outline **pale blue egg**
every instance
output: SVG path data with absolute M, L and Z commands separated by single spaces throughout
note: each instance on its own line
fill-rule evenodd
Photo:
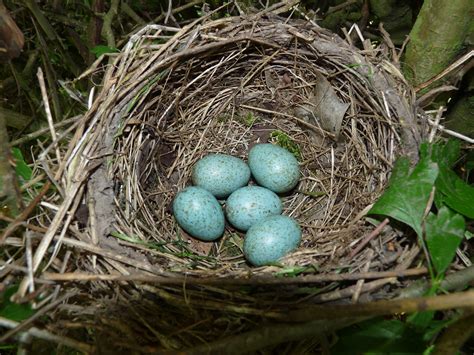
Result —
M 212 241 L 217 239 L 223 234 L 225 226 L 225 220 L 223 211 L 221 206 L 215 197 L 208 191 L 199 187 L 188 187 L 178 193 L 173 202 L 173 213 L 179 225 L 188 233 L 192 236 L 205 241 Z
M 239 158 L 223 154 L 209 154 L 198 161 L 193 168 L 192 177 L 193 184 L 209 191 L 217 198 L 225 198 L 239 188 L 246 185 L 250 178 L 250 170 L 247 164 Z
M 229 222 L 235 227 L 243 231 L 247 231 L 256 222 L 266 217 L 273 215 L 278 215 L 282 213 L 282 204 L 279 197 L 275 193 L 268 189 L 257 186 L 246 186 L 234 191 L 228 198 L 226 202 L 226 215 Z
M 257 144 L 250 151 L 248 161 L 251 172 L 258 184 L 267 188 L 277 193 L 284 193 L 293 189 L 298 183 L 300 176 L 299 166 L 296 157 L 287 150 L 279 146 L 271 144 Z
M 254 224 L 247 232 L 244 241 L 243 249 L 245 257 L 252 265 L 259 266 L 266 265 L 274 263 L 298 247 L 301 240 L 301 229 L 295 220 L 287 216 L 278 215 L 268 217 Z

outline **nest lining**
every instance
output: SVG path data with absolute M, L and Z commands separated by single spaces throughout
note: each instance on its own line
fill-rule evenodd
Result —
M 150 261 L 166 270 L 240 275 L 248 269 L 241 251 L 242 235 L 228 226 L 223 237 L 215 243 L 201 242 L 189 237 L 178 227 L 171 214 L 170 205 L 177 192 L 189 184 L 192 167 L 199 158 L 211 152 L 231 154 L 245 159 L 251 145 L 277 140 L 271 132 L 281 132 L 299 147 L 302 178 L 295 191 L 283 197 L 284 213 L 295 218 L 303 228 L 303 242 L 298 250 L 284 260 L 285 265 L 316 265 L 328 272 L 343 265 L 357 265 L 358 259 L 344 260 L 351 244 L 362 236 L 366 229 L 360 221 L 360 212 L 376 200 L 385 186 L 393 161 L 402 150 L 400 135 L 405 133 L 396 117 L 411 115 L 410 97 L 406 97 L 407 88 L 393 74 L 394 68 L 376 56 L 364 58 L 356 49 L 332 34 L 310 23 L 268 18 L 209 22 L 184 33 L 178 33 L 166 44 L 155 49 L 149 42 L 164 30 L 158 26 L 142 31 L 138 41 L 129 47 L 117 65 L 120 70 L 108 74 L 120 84 L 103 97 L 97 116 L 96 152 L 107 151 L 114 154 L 106 173 L 113 178 L 115 212 L 113 234 L 148 251 Z M 323 129 L 315 116 L 309 117 L 301 114 L 301 108 L 316 107 L 322 103 L 314 102 L 314 89 L 322 79 L 331 84 L 336 99 L 349 106 L 343 117 L 340 133 Z M 98 176 L 93 174 L 91 180 L 94 185 Z M 409 122 L 411 117 L 402 117 Z

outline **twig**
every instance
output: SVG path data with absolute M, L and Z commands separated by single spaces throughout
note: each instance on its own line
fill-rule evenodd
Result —
M 359 283 L 365 279 L 358 280 L 356 285 L 350 286 L 341 290 L 337 290 L 319 295 L 311 299 L 316 303 L 320 303 L 338 300 L 344 298 L 353 297 L 353 302 L 356 302 L 360 294 L 370 292 L 379 289 L 383 286 L 389 284 L 395 284 L 397 281 L 397 279 L 392 277 L 393 278 L 386 278 L 360 284 Z
M 48 126 L 47 128 L 43 128 L 35 132 L 30 133 L 25 135 L 21 138 L 18 139 L 11 142 L 10 141 L 10 146 L 16 146 L 37 138 L 43 135 L 49 131 L 51 130 Z M 82 116 L 76 116 L 69 118 L 62 121 L 54 125 L 55 130 L 71 124 L 72 123 L 74 123 L 79 120 Z
M 449 66 L 440 73 L 427 81 L 426 82 L 419 85 L 415 88 L 416 93 L 417 92 L 431 85 L 431 84 L 447 75 L 449 73 L 455 70 L 462 65 L 474 57 L 474 50 L 471 50 L 471 51 L 467 53 Z
M 350 253 L 349 258 L 350 259 L 354 257 L 356 255 L 374 238 L 379 235 L 385 226 L 389 223 L 389 219 L 387 218 L 386 218 L 368 235 L 362 240 L 354 250 Z
M 468 284 L 474 280 L 474 265 L 464 269 L 448 275 L 446 277 L 441 283 L 440 288 L 449 291 L 465 288 Z M 431 283 L 430 280 L 422 283 L 416 283 L 400 291 L 398 297 L 401 298 L 415 297 L 423 295 L 430 287 Z
M 22 225 L 22 223 L 33 211 L 43 197 L 47 192 L 51 186 L 51 182 L 47 181 L 38 194 L 30 203 L 21 213 L 5 230 L 3 234 L 0 238 L 0 245 L 2 245 L 7 237 L 13 233 L 18 227 Z
M 445 110 L 443 106 L 440 106 L 437 113 L 435 120 L 435 125 L 433 126 L 429 135 L 428 142 L 431 143 L 432 143 L 434 139 L 436 134 L 437 128 L 442 117 L 443 113 Z M 425 218 L 427 214 L 425 211 Z M 431 207 L 431 204 L 428 206 Z
M 319 319 L 337 319 L 343 317 L 356 317 L 389 315 L 399 313 L 409 313 L 427 311 L 436 311 L 461 308 L 459 309 L 474 308 L 474 290 L 470 291 L 460 292 L 450 294 L 427 297 L 412 298 L 389 300 L 385 300 L 362 304 L 338 305 L 310 305 L 306 305 L 301 309 L 289 312 L 281 312 L 276 318 L 287 321 L 300 322 Z
M 109 47 L 114 48 L 116 47 L 115 37 L 112 28 L 112 24 L 113 20 L 118 13 L 119 0 L 112 0 L 111 2 L 109 11 L 104 15 L 103 22 L 102 34 L 105 38 Z
M 164 21 L 165 24 L 167 24 L 169 19 L 171 15 L 172 9 L 172 0 L 168 0 L 168 7 Z
M 466 136 L 462 134 L 455 131 L 450 130 L 445 128 L 444 126 L 440 124 L 436 124 L 436 122 L 430 119 L 427 120 L 429 124 L 435 127 L 440 131 L 444 133 L 452 136 L 465 141 L 471 144 L 474 144 L 474 139 Z
M 93 245 L 96 246 L 99 244 L 99 240 L 97 232 L 97 221 L 95 207 L 95 201 L 92 195 L 88 200 L 89 219 L 90 223 L 89 228 L 90 228 L 91 240 Z M 95 270 L 96 266 L 97 255 L 93 255 L 92 257 L 92 261 L 93 267 Z
M 125 1 L 122 1 L 121 4 L 121 10 L 126 14 L 132 19 L 140 25 L 145 25 L 146 23 L 146 21 L 141 18 Z
M 254 276 L 249 278 L 219 277 L 184 277 L 181 275 L 170 275 L 173 277 L 156 276 L 140 274 L 122 275 L 105 274 L 71 273 L 56 273 L 44 272 L 42 275 L 43 279 L 50 281 L 69 282 L 115 281 L 117 282 L 128 281 L 143 282 L 157 284 L 166 284 L 171 285 L 175 284 L 202 285 L 278 285 L 299 284 L 318 283 L 334 281 L 347 281 L 363 279 L 398 278 L 423 275 L 427 273 L 427 268 L 416 268 L 397 272 L 388 271 L 382 272 L 375 272 L 344 274 L 313 275 L 290 278 L 262 276 Z M 69 239 L 65 238 L 64 243 L 68 244 Z M 94 250 L 92 247 L 88 249 Z
M 355 303 L 358 301 L 361 292 L 364 285 L 365 279 L 360 279 L 355 286 L 354 292 L 352 296 L 352 302 Z M 367 258 L 367 262 L 365 266 L 364 267 L 363 272 L 368 272 L 370 268 L 374 252 L 371 248 L 369 251 Z M 393 278 L 392 281 L 395 282 L 397 281 L 396 278 Z
M 348 0 L 345 2 L 335 6 L 329 7 L 327 13 L 326 11 L 326 15 L 339 11 L 350 5 L 357 3 L 357 0 Z
M 385 29 L 382 22 L 380 22 L 378 28 L 381 34 L 384 41 L 390 50 L 391 52 L 391 58 L 394 63 L 397 67 L 398 68 L 400 63 L 399 62 L 399 56 L 397 53 L 396 48 L 391 39 L 390 35 Z
M 474 335 L 474 314 L 470 313 L 463 317 L 447 328 L 436 342 L 435 344 L 434 351 L 430 354 L 435 355 L 454 355 L 459 353 L 463 345 L 470 337 Z
M 417 106 L 424 107 L 425 107 L 432 103 L 433 101 L 439 93 L 440 93 L 459 90 L 456 86 L 448 85 L 442 85 L 444 86 L 437 87 L 429 91 L 425 94 L 418 98 L 416 101 Z
M 34 337 L 50 342 L 67 346 L 85 353 L 94 353 L 94 347 L 90 345 L 65 336 L 59 336 L 48 331 L 39 329 L 35 327 L 31 327 L 27 332 L 29 334 Z M 10 320 L 0 316 L 0 327 L 10 328 L 14 328 L 20 325 L 20 323 L 15 321 Z
M 258 326 L 255 330 L 229 337 L 210 343 L 188 349 L 182 353 L 191 354 L 232 354 L 253 353 L 260 349 L 285 342 L 293 341 L 311 336 L 321 335 L 353 324 L 361 321 L 361 319 L 355 318 L 344 318 L 342 319 L 335 319 L 328 321 L 316 321 L 300 324 L 283 324 Z
M 22 223 L 23 226 L 34 231 L 41 233 L 45 233 L 47 230 L 47 228 L 41 227 L 34 225 L 26 223 Z M 15 219 L 4 215 L 1 212 L 0 214 L 0 220 L 2 220 L 10 223 L 15 221 Z M 4 243 L 7 245 L 11 245 L 9 243 L 9 238 L 7 238 Z
M 43 73 L 40 67 L 39 66 L 37 73 L 37 75 L 41 91 L 45 112 L 51 135 L 53 142 L 56 142 L 57 140 L 56 132 L 54 126 L 53 120 L 50 109 L 49 102 L 46 90 L 46 85 L 45 85 Z M 56 157 L 58 162 L 62 161 L 61 160 L 61 157 L 57 143 L 56 144 Z
M 76 292 L 69 292 L 61 297 L 55 301 L 40 309 L 36 311 L 34 315 L 20 323 L 15 327 L 10 330 L 0 337 L 0 344 L 6 342 L 10 338 L 19 332 L 24 330 L 33 323 L 33 322 L 49 312 L 49 311 L 53 309 L 58 305 L 67 299 L 78 293 Z
M 177 7 L 171 11 L 171 14 L 174 15 L 189 8 L 190 8 L 203 2 L 205 0 L 195 0 L 178 7 Z M 154 23 L 158 23 L 162 21 L 165 18 L 166 14 L 161 14 L 153 20 Z

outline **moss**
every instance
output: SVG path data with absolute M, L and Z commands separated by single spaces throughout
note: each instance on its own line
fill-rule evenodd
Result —
M 301 161 L 302 157 L 301 155 L 301 151 L 299 145 L 292 140 L 287 134 L 281 131 L 277 130 L 276 130 L 271 133 L 271 137 L 275 139 L 276 143 L 280 146 L 286 149 L 294 155 L 298 161 Z

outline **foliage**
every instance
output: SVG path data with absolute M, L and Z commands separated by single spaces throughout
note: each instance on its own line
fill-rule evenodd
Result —
M 426 243 L 433 268 L 431 272 L 433 283 L 427 294 L 436 295 L 445 272 L 455 257 L 456 251 L 464 237 L 472 235 L 466 228 L 464 217 L 473 218 L 474 188 L 462 180 L 453 169 L 460 158 L 460 143 L 456 141 L 449 141 L 446 143 L 422 144 L 420 148 L 420 161 L 411 171 L 409 161 L 405 158 L 400 158 L 396 163 L 387 189 L 368 213 L 388 216 L 409 226 L 415 231 L 421 243 Z M 432 339 L 447 325 L 454 321 L 457 317 L 435 320 L 435 312 L 421 312 L 410 315 L 404 322 L 397 319 L 374 319 L 345 329 L 339 332 L 341 339 L 335 346 L 333 353 L 430 353 Z M 435 207 L 429 205 L 431 192 L 434 191 Z M 435 211 L 429 211 L 431 206 Z
M 438 175 L 438 166 L 427 157 L 422 157 L 417 165 L 410 174 L 409 169 L 409 161 L 406 157 L 398 160 L 393 170 L 388 189 L 374 205 L 369 213 L 374 214 L 387 215 L 412 227 L 420 237 L 422 234 L 422 224 L 424 212 L 429 199 L 431 190 Z
M 120 51 L 116 48 L 113 48 L 108 46 L 102 45 L 98 45 L 91 49 L 92 54 L 93 52 L 98 59 L 101 55 L 102 55 L 110 53 L 116 53 Z
M 454 258 L 456 250 L 459 246 L 464 237 L 465 223 L 462 216 L 451 211 L 447 207 L 443 206 L 438 212 L 438 214 L 430 213 L 426 219 L 426 239 L 428 248 L 430 252 L 433 264 L 438 274 L 444 273 Z
M 16 148 L 12 148 L 12 156 L 14 157 L 15 161 L 15 167 L 16 175 L 24 181 L 28 181 L 31 179 L 32 175 L 32 170 L 25 161 L 25 160 L 22 153 L 20 149 Z
M 292 140 L 287 134 L 281 131 L 277 130 L 276 130 L 271 133 L 271 137 L 275 139 L 277 144 L 282 147 L 286 149 L 294 155 L 299 161 L 302 159 L 301 152 L 300 148 L 297 143 Z
M 35 312 L 31 307 L 29 303 L 24 304 L 20 304 L 14 303 L 10 301 L 10 297 L 17 291 L 17 286 L 11 286 L 4 292 L 1 298 L 0 307 L 0 317 L 15 321 L 20 322 L 32 316 Z
M 463 215 L 469 218 L 474 217 L 474 188 L 470 186 L 459 177 L 452 168 L 459 158 L 460 152 L 460 145 L 458 141 L 451 140 L 446 143 L 422 144 L 420 148 L 420 160 L 411 173 L 409 173 L 409 161 L 405 158 L 399 159 L 396 164 L 387 190 L 368 213 L 389 216 L 408 225 L 416 232 L 422 243 L 425 238 L 431 259 L 438 276 L 442 276 L 454 258 L 456 250 L 464 237 L 466 230 Z M 425 213 L 433 187 L 435 192 L 434 198 L 439 213 Z
M 414 329 L 408 324 L 397 319 L 387 320 L 378 318 L 357 324 L 357 325 L 349 327 L 339 332 L 338 335 L 341 339 L 332 350 L 333 355 L 341 354 L 384 353 L 388 353 L 421 354 L 425 348 L 425 344 L 422 334 Z

